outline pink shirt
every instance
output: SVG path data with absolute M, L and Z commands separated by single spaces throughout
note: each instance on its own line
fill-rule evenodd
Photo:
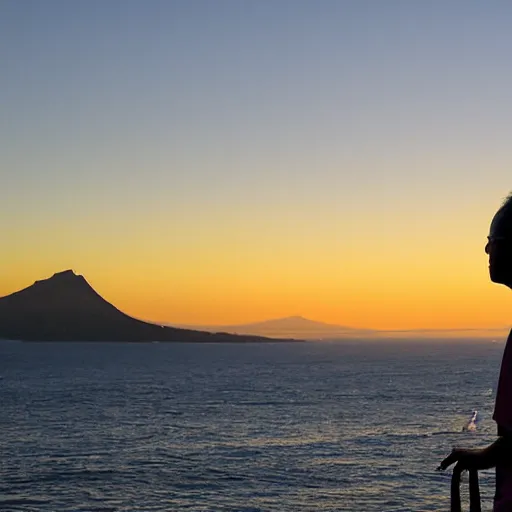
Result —
M 504 431 L 512 434 L 512 330 L 508 337 L 503 355 L 493 417 L 499 428 L 499 435 L 503 435 Z M 512 512 L 512 466 L 507 465 L 505 466 L 501 465 L 496 467 L 496 491 L 493 512 Z

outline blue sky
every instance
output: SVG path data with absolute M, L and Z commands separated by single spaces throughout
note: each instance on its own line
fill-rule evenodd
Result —
M 37 187 L 105 184 L 108 191 L 133 169 L 135 173 L 143 168 L 158 185 L 171 188 L 179 179 L 182 187 L 243 191 L 245 184 L 264 193 L 270 178 L 279 190 L 295 180 L 297 188 L 322 194 L 334 184 L 338 193 L 398 181 L 409 184 L 404 160 L 458 160 L 447 186 L 462 186 L 468 168 L 481 160 L 506 158 L 510 115 L 509 24 L 512 6 L 506 2 L 424 2 L 313 1 L 214 2 L 180 1 L 43 2 L 2 2 L 0 56 L 5 73 L 2 87 L 4 160 L 12 187 L 32 179 Z M 139 177 L 126 188 L 140 186 Z M 357 180 L 349 169 L 359 172 Z

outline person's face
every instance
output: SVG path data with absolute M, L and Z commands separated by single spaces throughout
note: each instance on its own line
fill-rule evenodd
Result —
M 505 285 L 512 288 L 512 217 L 510 212 L 506 213 L 501 210 L 499 210 L 494 217 L 491 225 L 487 243 L 485 247 L 485 251 L 489 257 L 489 268 L 490 278 L 492 282 Z

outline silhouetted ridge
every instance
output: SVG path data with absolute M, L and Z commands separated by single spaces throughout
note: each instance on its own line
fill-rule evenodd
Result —
M 220 330 L 224 332 L 243 335 L 253 335 L 277 337 L 284 338 L 319 339 L 350 338 L 375 337 L 379 332 L 371 329 L 356 328 L 344 325 L 331 324 L 308 319 L 298 315 L 273 319 L 245 324 L 241 324 L 218 326 L 177 326 L 182 327 L 200 329 L 208 331 Z
M 36 315 L 40 313 L 62 314 L 81 309 L 80 314 L 92 313 L 101 314 L 111 313 L 114 311 L 126 316 L 100 296 L 89 284 L 83 276 L 74 274 L 72 270 L 56 273 L 50 278 L 37 281 L 31 286 L 0 299 L 0 313 L 3 302 L 15 306 L 28 315 Z
M 265 338 L 253 336 L 238 336 L 220 333 L 212 333 L 194 330 L 165 327 L 135 319 L 120 311 L 100 296 L 81 275 L 76 275 L 71 269 L 55 274 L 47 279 L 36 281 L 33 285 L 4 297 L 0 298 L 0 338 L 34 341 L 134 341 L 214 341 L 221 342 L 265 341 Z

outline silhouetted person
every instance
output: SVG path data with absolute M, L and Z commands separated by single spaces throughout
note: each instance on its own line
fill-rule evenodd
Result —
M 486 448 L 480 449 L 454 449 L 448 457 L 441 462 L 440 469 L 445 469 L 455 462 L 462 469 L 481 469 L 496 468 L 496 487 L 493 512 L 512 512 L 512 330 L 508 337 L 503 355 L 493 417 L 497 424 L 498 439 Z M 492 221 L 485 251 L 489 257 L 489 268 L 490 278 L 492 282 L 504 285 L 512 289 L 512 195 L 510 195 L 495 215 Z

